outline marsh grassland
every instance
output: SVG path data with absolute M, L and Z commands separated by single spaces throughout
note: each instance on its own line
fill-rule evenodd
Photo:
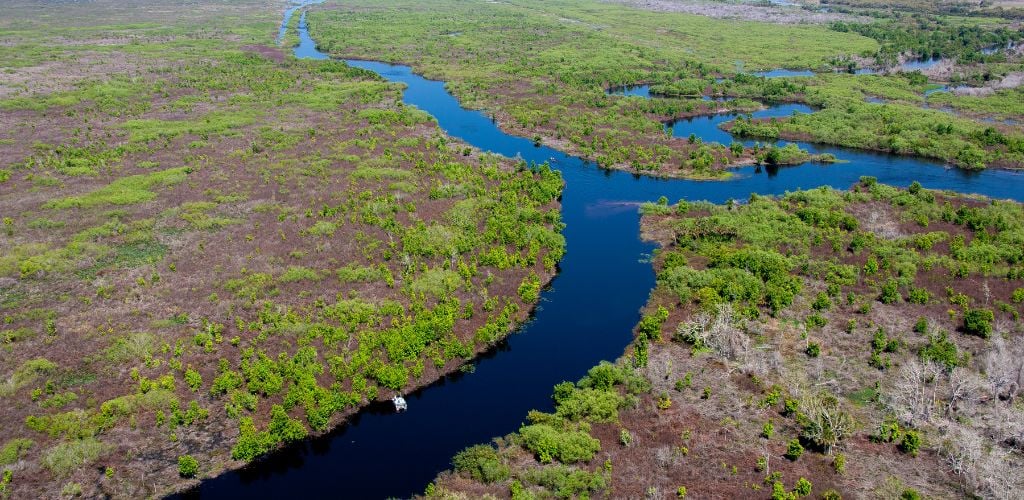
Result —
M 495 122 L 494 143 L 519 137 L 534 156 L 559 155 L 567 164 L 538 164 L 493 154 L 445 133 L 437 118 L 403 100 L 406 85 L 338 60 L 297 59 L 298 16 L 281 19 L 289 4 L 265 0 L 55 3 L 20 0 L 5 4 L 0 33 L 0 498 L 153 497 L 173 494 L 332 430 L 367 406 L 436 382 L 496 345 L 529 318 L 568 254 L 562 202 L 566 179 L 586 179 L 565 203 L 566 219 L 598 228 L 601 209 L 629 209 L 629 235 L 621 218 L 603 225 L 584 260 L 624 239 L 638 249 L 632 207 L 640 205 L 639 233 L 660 247 L 649 260 L 658 279 L 620 356 L 554 387 L 551 411 L 523 411 L 523 426 L 462 451 L 423 493 L 429 497 L 590 498 L 1012 498 L 1019 496 L 1024 430 L 1020 399 L 1024 289 L 1024 210 L 1018 202 L 926 188 L 904 174 L 899 188 L 847 171 L 847 185 L 786 192 L 773 183 L 781 165 L 839 162 L 799 178 L 822 186 L 847 155 L 876 167 L 955 168 L 956 178 L 935 176 L 960 191 L 990 187 L 1024 165 L 1024 14 L 1017 2 L 985 3 L 855 0 L 778 5 L 676 0 L 340 0 L 301 7 L 318 49 L 335 57 L 406 64 Z M 721 186 L 731 178 L 763 175 L 764 182 L 721 204 L 654 196 L 648 186 Z M 676 124 L 722 114 L 702 134 L 676 134 Z M 553 341 L 543 345 L 578 361 L 587 355 Z M 612 178 L 642 187 L 607 196 Z M 443 467 L 432 462 L 419 471 L 431 478 Z
M 182 4 L 140 4 L 123 11 L 118 3 L 94 3 L 78 6 L 25 5 L 3 31 L 5 96 L 0 101 L 2 141 L 0 280 L 3 449 L 4 495 L 16 497 L 68 495 L 131 497 L 160 495 L 255 458 L 285 443 L 323 432 L 365 404 L 432 381 L 505 336 L 527 314 L 564 251 L 559 212 L 560 175 L 548 169 L 531 170 L 508 159 L 483 154 L 442 134 L 430 116 L 400 103 L 400 88 L 342 63 L 300 62 L 271 44 L 280 14 L 277 4 L 206 3 L 199 11 Z

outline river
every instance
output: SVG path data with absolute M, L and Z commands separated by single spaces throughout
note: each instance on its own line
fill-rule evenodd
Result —
M 441 471 L 450 467 L 450 457 L 465 447 L 516 431 L 530 409 L 551 410 L 551 387 L 564 380 L 576 380 L 600 360 L 613 360 L 622 354 L 656 277 L 646 259 L 655 247 L 639 239 L 638 203 L 666 196 L 671 200 L 746 200 L 752 193 L 771 194 L 826 185 L 846 189 L 864 175 L 876 176 L 880 182 L 904 186 L 917 179 L 926 187 L 1020 199 L 1023 174 L 999 170 L 968 172 L 925 160 L 808 144 L 800 145 L 817 153 L 831 153 L 849 163 L 768 169 L 750 166 L 736 169 L 733 180 L 718 182 L 659 179 L 600 169 L 593 164 L 544 146 L 535 147 L 531 140 L 506 134 L 481 112 L 463 109 L 442 83 L 417 76 L 408 66 L 350 60 L 348 64 L 373 71 L 390 81 L 407 84 L 403 101 L 433 115 L 445 132 L 483 150 L 538 163 L 549 161 L 562 173 L 566 183 L 562 203 L 567 252 L 551 285 L 546 289 L 531 320 L 492 351 L 475 360 L 475 371 L 453 375 L 407 396 L 409 411 L 393 414 L 389 404 L 371 405 L 333 432 L 282 450 L 245 468 L 207 480 L 185 497 L 306 498 L 369 498 L 406 497 L 419 493 Z M 727 142 L 732 139 L 716 125 L 729 116 L 717 115 L 672 123 L 673 135 L 684 137 L 693 133 L 707 141 Z M 303 13 L 296 57 L 325 59 L 307 32 Z M 754 116 L 779 116 L 810 110 L 800 105 L 783 105 L 760 112 Z

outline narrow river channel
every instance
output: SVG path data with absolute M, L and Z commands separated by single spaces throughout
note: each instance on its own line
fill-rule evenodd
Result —
M 1024 174 L 999 170 L 968 172 L 925 160 L 800 143 L 815 153 L 831 153 L 848 163 L 768 169 L 753 167 L 736 168 L 734 179 L 724 182 L 703 182 L 639 177 L 626 172 L 603 170 L 580 159 L 503 132 L 483 113 L 463 109 L 442 83 L 419 77 L 407 66 L 351 60 L 348 64 L 373 71 L 390 81 L 407 84 L 403 101 L 433 115 L 444 131 L 480 149 L 539 163 L 548 161 L 563 174 L 566 184 L 562 201 L 567 252 L 556 278 L 545 292 L 532 320 L 491 352 L 476 360 L 473 373 L 454 375 L 407 396 L 409 411 L 395 415 L 388 405 L 371 406 L 328 435 L 285 449 L 240 471 L 233 471 L 206 481 L 185 496 L 265 498 L 380 498 L 407 497 L 421 492 L 437 473 L 450 467 L 450 459 L 459 449 L 516 431 L 530 409 L 550 410 L 552 386 L 563 380 L 576 380 L 600 360 L 613 360 L 623 353 L 641 309 L 654 285 L 654 273 L 645 259 L 655 248 L 639 239 L 637 203 L 660 198 L 713 201 L 746 200 L 751 193 L 774 194 L 826 185 L 846 189 L 864 175 L 876 176 L 880 182 L 903 186 L 917 180 L 926 187 L 1018 199 L 1024 198 Z M 673 134 L 685 138 L 692 133 L 707 141 L 729 142 L 732 138 L 717 126 L 729 116 L 719 115 L 672 123 Z M 293 53 L 300 58 L 325 59 L 307 32 L 303 14 L 299 27 L 300 44 Z M 783 105 L 763 111 L 754 116 L 779 116 L 810 111 L 803 105 Z

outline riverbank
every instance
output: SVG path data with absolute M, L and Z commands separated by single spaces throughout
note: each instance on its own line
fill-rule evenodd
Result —
M 866 178 L 850 191 L 796 191 L 776 199 L 753 196 L 748 203 L 721 205 L 694 203 L 644 205 L 642 232 L 661 246 L 651 262 L 659 277 L 631 343 L 614 364 L 599 364 L 575 385 L 568 382 L 555 386 L 553 413 L 531 412 L 519 431 L 469 449 L 453 457 L 454 470 L 440 475 L 426 491 L 425 497 L 482 496 L 736 497 L 746 495 L 830 498 L 986 495 L 1001 497 L 1018 487 L 1013 470 L 1022 458 L 1012 443 L 1020 417 L 999 381 L 1019 363 L 1002 364 L 1021 348 L 1020 296 L 1024 285 L 1014 256 L 988 267 L 956 250 L 958 240 L 980 246 L 970 225 L 997 212 L 1009 216 L 1006 229 L 1024 225 L 1024 210 L 1019 203 L 958 196 L 919 189 L 897 190 Z M 557 429 L 561 439 L 537 439 L 543 428 Z M 941 269 L 917 267 L 923 260 L 947 260 Z M 906 242 L 918 242 L 895 256 L 884 248 L 907 248 Z

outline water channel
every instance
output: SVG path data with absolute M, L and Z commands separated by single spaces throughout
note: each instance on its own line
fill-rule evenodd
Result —
M 600 169 L 587 161 L 506 133 L 481 112 L 463 109 L 442 83 L 418 76 L 407 66 L 348 59 L 348 64 L 373 71 L 390 81 L 406 84 L 403 101 L 433 115 L 444 132 L 483 150 L 538 163 L 549 162 L 562 173 L 566 183 L 562 203 L 567 252 L 551 285 L 545 291 L 532 319 L 497 348 L 474 361 L 475 371 L 450 376 L 407 396 L 410 411 L 395 415 L 387 404 L 372 405 L 329 434 L 282 450 L 245 468 L 207 480 L 185 497 L 286 498 L 301 492 L 303 498 L 371 498 L 406 497 L 421 492 L 437 473 L 450 467 L 450 457 L 465 447 L 516 431 L 530 409 L 550 410 L 552 386 L 564 380 L 576 380 L 600 360 L 613 360 L 622 354 L 654 282 L 654 273 L 645 259 L 655 248 L 639 238 L 637 204 L 666 196 L 671 200 L 746 200 L 752 193 L 771 194 L 826 185 L 846 189 L 864 175 L 876 176 L 880 182 L 903 186 L 917 180 L 927 187 L 1021 200 L 1024 174 L 1001 170 L 968 172 L 926 160 L 802 143 L 802 147 L 817 153 L 832 153 L 847 163 L 770 169 L 752 166 L 735 169 L 732 181 L 716 182 L 659 179 Z M 730 115 L 716 115 L 678 121 L 669 125 L 675 137 L 697 136 L 706 141 L 728 144 L 733 139 L 717 126 Z M 309 36 L 303 12 L 299 25 L 300 44 L 294 51 L 297 58 L 326 59 Z M 759 118 L 811 111 L 804 105 L 785 104 L 754 113 Z M 650 96 L 637 88 L 634 95 Z

